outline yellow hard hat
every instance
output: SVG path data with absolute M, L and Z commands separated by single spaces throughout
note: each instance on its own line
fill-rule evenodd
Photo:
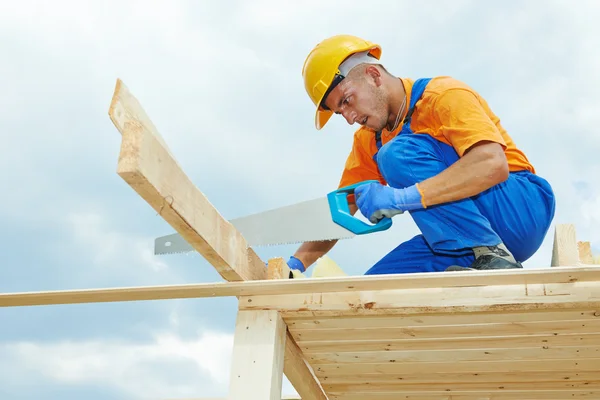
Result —
M 375 57 L 378 61 L 381 56 L 381 47 L 377 44 L 368 41 L 352 35 L 337 35 L 326 39 L 315 46 L 306 59 L 303 66 L 302 72 L 305 88 L 309 96 L 317 108 L 315 118 L 315 125 L 317 130 L 320 130 L 334 113 L 322 104 L 325 97 L 344 77 L 339 68 L 342 63 L 351 55 L 362 52 L 367 52 L 370 56 Z

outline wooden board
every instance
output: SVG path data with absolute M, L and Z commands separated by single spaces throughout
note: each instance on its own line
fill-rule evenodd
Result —
M 29 292 L 5 293 L 0 294 L 0 307 L 30 306 L 41 305 L 136 301 L 235 296 L 247 296 L 245 302 L 254 299 L 255 303 L 241 306 L 251 308 L 259 301 L 270 302 L 269 296 L 283 296 L 282 310 L 292 309 L 305 301 L 312 303 L 324 293 L 332 294 L 339 293 L 351 299 L 361 293 L 391 290 L 412 290 L 415 294 L 436 293 L 442 290 L 451 294 L 451 288 L 467 288 L 466 290 L 486 292 L 491 285 L 502 291 L 501 286 L 523 290 L 525 295 L 552 290 L 551 284 L 596 282 L 600 281 L 600 266 L 583 266 L 525 270 L 507 270 L 460 272 L 423 273 L 388 275 L 354 276 L 319 278 L 263 280 L 171 285 L 64 290 Z M 366 302 L 364 307 L 369 307 L 373 304 Z M 354 308 L 360 309 L 358 302 Z
M 167 147 L 165 142 L 138 101 L 122 82 L 118 79 L 109 110 L 110 118 L 122 136 L 121 150 L 119 156 L 117 172 L 129 185 L 216 269 L 222 277 L 229 281 L 240 281 L 266 278 L 266 266 L 249 246 L 244 238 L 230 222 L 223 218 L 202 192 L 193 183 L 183 171 Z

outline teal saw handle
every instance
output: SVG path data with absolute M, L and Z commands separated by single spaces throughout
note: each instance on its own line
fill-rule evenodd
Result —
M 392 224 L 392 218 L 384 218 L 373 225 L 356 218 L 350 213 L 349 204 L 347 198 L 347 194 L 353 194 L 356 187 L 373 182 L 378 183 L 376 180 L 368 180 L 340 188 L 329 193 L 327 197 L 333 221 L 339 225 L 358 235 L 371 233 L 388 229 Z

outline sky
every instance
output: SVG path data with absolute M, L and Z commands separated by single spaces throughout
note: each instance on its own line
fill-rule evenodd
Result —
M 540 175 L 549 180 L 557 196 L 556 218 L 540 250 L 524 264 L 526 268 L 548 268 L 555 223 L 575 223 L 579 240 L 590 240 L 597 255 L 600 248 L 600 187 L 596 184 L 600 171 L 600 99 L 600 52 L 600 3 L 593 1 L 357 1 L 163 1 L 136 0 L 70 1 L 0 0 L 0 182 L 3 193 L 0 210 L 0 239 L 4 255 L 0 270 L 0 292 L 28 291 L 217 282 L 223 280 L 199 254 L 154 256 L 153 240 L 174 230 L 115 173 L 121 138 L 107 114 L 116 79 L 120 77 L 143 106 L 188 176 L 227 219 L 323 196 L 336 187 L 356 129 L 336 117 L 321 131 L 314 130 L 314 109 L 304 90 L 300 69 L 309 50 L 323 38 L 347 32 L 381 44 L 384 64 L 394 75 L 414 78 L 449 75 L 468 83 L 486 99 L 520 149 L 526 153 Z M 220 298 L 13 308 L 0 309 L 0 399 L 133 399 L 227 396 L 237 300 Z M 419 233 L 409 216 L 398 216 L 391 230 L 338 243 L 328 255 L 350 275 L 360 275 L 399 243 Z M 262 259 L 291 256 L 296 244 L 256 248 Z M 284 379 L 284 394 L 296 393 Z

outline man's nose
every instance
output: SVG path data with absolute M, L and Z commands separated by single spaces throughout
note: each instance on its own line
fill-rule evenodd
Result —
M 342 114 L 346 120 L 347 120 L 348 124 L 353 125 L 355 121 L 356 117 L 356 113 L 355 111 L 347 110 L 345 111 L 343 111 Z

